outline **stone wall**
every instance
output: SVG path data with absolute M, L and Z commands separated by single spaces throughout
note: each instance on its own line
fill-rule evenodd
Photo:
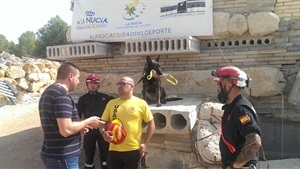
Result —
M 173 75 L 179 79 L 179 84 L 175 86 L 163 82 L 163 86 L 167 88 L 167 94 L 199 93 L 210 91 L 211 84 L 207 81 L 202 81 L 210 71 L 218 67 L 224 66 L 229 64 L 237 66 L 245 70 L 251 68 L 250 76 L 254 76 L 265 68 L 273 68 L 282 73 L 282 75 L 278 76 L 269 72 L 268 76 L 262 76 L 260 80 L 253 77 L 254 81 L 258 81 L 266 83 L 272 83 L 275 79 L 277 87 L 281 88 L 280 93 L 270 91 L 262 95 L 255 92 L 266 89 L 269 85 L 252 86 L 251 92 L 247 91 L 253 102 L 261 108 L 261 112 L 280 112 L 282 107 L 285 109 L 294 109 L 293 105 L 288 104 L 286 100 L 290 95 L 297 74 L 300 68 L 300 5 L 298 0 L 237 0 L 233 1 L 221 0 L 213 0 L 213 7 L 214 31 L 214 37 L 197 37 L 200 41 L 200 47 L 201 49 L 199 54 L 180 54 L 160 55 L 160 63 L 162 68 L 165 73 Z M 83 72 L 92 72 L 99 73 L 105 79 L 104 84 L 109 82 L 110 74 L 119 75 L 131 75 L 137 80 L 141 77 L 144 65 L 146 61 L 146 56 L 130 55 L 125 55 L 125 43 L 113 43 L 113 57 L 109 58 L 77 59 L 69 59 L 79 66 Z M 136 94 L 140 94 L 140 86 L 138 86 Z M 113 88 L 109 89 L 105 87 L 103 90 L 107 90 L 111 93 Z M 203 72 L 207 71 L 204 75 L 199 72 Z M 296 108 L 298 113 L 300 108 Z M 157 56 L 151 56 L 153 59 Z M 85 88 L 84 83 L 82 88 Z
M 241 67 L 266 66 L 279 68 L 284 71 L 295 65 L 299 67 L 300 57 L 299 53 L 300 49 L 300 6 L 298 0 L 281 0 L 277 1 L 271 0 L 237 0 L 233 1 L 217 0 L 213 0 L 214 24 L 214 37 L 207 38 L 198 37 L 201 41 L 201 52 L 198 54 L 193 54 L 161 55 L 161 65 L 165 71 L 202 70 L 209 70 L 218 67 L 230 64 Z M 73 60 L 73 62 L 80 66 L 82 70 L 90 72 L 91 71 L 102 73 L 122 73 L 141 72 L 145 62 L 145 56 L 124 56 L 124 52 L 125 48 L 124 43 L 113 43 L 114 54 L 112 58 L 96 59 L 89 59 Z

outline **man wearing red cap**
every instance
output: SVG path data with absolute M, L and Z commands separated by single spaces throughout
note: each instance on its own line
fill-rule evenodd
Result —
M 258 169 L 258 151 L 261 146 L 261 133 L 260 129 L 258 125 L 258 120 L 256 112 L 252 105 L 246 98 L 241 95 L 241 90 L 246 87 L 248 87 L 251 80 L 244 71 L 236 67 L 232 66 L 226 66 L 212 72 L 212 76 L 217 83 L 218 91 L 218 98 L 220 102 L 225 104 L 222 108 L 224 111 L 222 118 L 221 127 L 221 135 L 219 148 L 221 153 L 222 168 L 225 169 L 246 168 L 251 169 Z
M 96 116 L 101 117 L 105 108 L 107 103 L 114 98 L 104 93 L 99 92 L 98 90 L 100 86 L 100 77 L 96 74 L 92 73 L 87 75 L 86 80 L 86 84 L 89 92 L 85 94 L 79 98 L 77 106 L 79 117 L 83 119 L 89 118 L 91 116 Z M 94 158 L 96 147 L 97 142 L 99 149 L 100 153 L 100 157 L 101 169 L 106 169 L 107 167 L 106 161 L 107 157 L 108 148 L 109 144 L 104 140 L 100 133 L 98 129 L 93 129 L 84 136 L 83 148 L 85 152 L 85 169 L 95 169 Z

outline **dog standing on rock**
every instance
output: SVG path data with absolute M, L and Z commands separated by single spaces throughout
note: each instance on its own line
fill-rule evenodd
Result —
M 154 60 L 152 60 L 148 55 L 147 57 L 147 61 L 144 68 L 142 80 L 143 84 L 142 95 L 143 98 L 148 104 L 152 104 L 156 103 L 158 108 L 159 107 L 163 105 L 161 104 L 166 104 L 166 94 L 165 90 L 161 85 L 161 81 L 160 76 L 164 75 L 160 67 L 159 60 L 160 56 L 159 56 Z

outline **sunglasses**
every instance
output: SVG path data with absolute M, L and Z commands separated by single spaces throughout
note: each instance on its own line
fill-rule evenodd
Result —
M 127 84 L 133 86 L 131 83 L 123 82 L 119 82 L 115 84 L 118 86 L 123 86 Z

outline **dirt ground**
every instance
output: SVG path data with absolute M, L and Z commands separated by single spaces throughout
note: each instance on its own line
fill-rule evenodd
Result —
M 41 160 L 40 159 L 40 151 L 43 137 L 42 132 L 40 128 L 40 124 L 37 103 L 26 104 L 28 105 L 23 104 L 11 106 L 5 106 L 0 109 L 0 169 L 40 169 L 44 168 Z M 82 151 L 80 158 L 80 168 L 83 168 L 84 162 L 84 152 Z M 99 160 L 98 155 L 95 160 L 96 168 L 100 168 Z
M 31 103 L 29 104 L 21 104 L 10 106 L 5 106 L 0 108 L 0 169 L 39 169 L 44 168 L 39 155 L 42 142 L 42 132 L 40 128 L 40 124 L 38 112 L 37 103 Z M 288 159 L 284 160 L 278 160 L 270 161 L 270 169 L 300 169 L 300 159 Z M 80 158 L 80 168 L 84 168 L 83 167 L 84 152 L 82 151 Z M 99 159 L 97 155 L 95 160 L 96 166 L 99 169 Z M 266 163 L 262 163 L 261 169 L 266 169 Z

